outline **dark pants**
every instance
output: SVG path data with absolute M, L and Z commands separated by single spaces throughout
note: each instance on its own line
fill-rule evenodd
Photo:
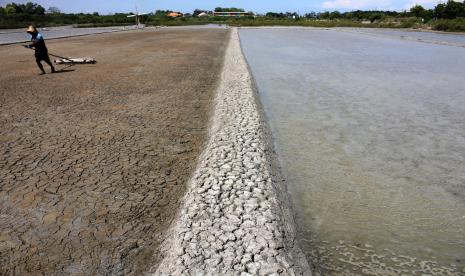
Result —
M 45 73 L 45 71 L 41 63 L 41 61 L 45 61 L 51 68 L 52 72 L 55 72 L 54 66 L 53 66 L 52 62 L 51 62 L 49 57 L 48 52 L 36 52 L 35 54 L 36 62 L 38 66 L 43 73 Z

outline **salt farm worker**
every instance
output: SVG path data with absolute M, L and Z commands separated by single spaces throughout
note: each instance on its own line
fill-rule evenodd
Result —
M 31 40 L 32 44 L 27 45 L 24 47 L 30 48 L 34 48 L 35 50 L 35 54 L 36 62 L 38 66 L 42 72 L 41 74 L 46 74 L 46 73 L 41 63 L 42 60 L 46 62 L 51 68 L 51 73 L 55 73 L 55 69 L 51 61 L 50 60 L 47 47 L 46 47 L 44 39 L 41 33 L 40 34 L 34 26 L 29 26 L 28 30 L 27 28 L 27 33 L 31 36 Z

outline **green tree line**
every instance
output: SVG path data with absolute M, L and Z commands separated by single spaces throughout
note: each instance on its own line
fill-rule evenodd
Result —
M 436 20 L 441 19 L 448 19 L 465 18 L 465 2 L 458 2 L 450 0 L 446 3 L 440 3 L 432 9 L 426 9 L 420 5 L 413 6 L 409 11 L 398 12 L 394 11 L 362 11 L 360 10 L 341 13 L 337 11 L 329 12 L 328 11 L 320 13 L 307 13 L 304 17 L 319 19 L 339 19 L 362 20 L 368 20 L 373 21 L 382 19 L 386 17 L 410 17 L 412 16 L 422 18 L 427 21 L 434 19 Z M 283 14 L 279 15 L 283 17 Z
M 45 14 L 45 10 L 42 6 L 35 3 L 29 2 L 25 4 L 20 4 L 12 3 L 8 4 L 4 7 L 0 7 L 0 15 L 14 15 L 18 14 L 37 15 L 43 15 Z
M 407 11 L 364 11 L 360 10 L 344 12 L 334 11 L 318 12 L 312 12 L 302 15 L 295 12 L 288 12 L 282 13 L 270 12 L 258 17 L 251 16 L 243 18 L 217 18 L 213 17 L 197 18 L 200 13 L 205 12 L 211 15 L 211 12 L 197 9 L 181 18 L 174 19 L 167 17 L 169 10 L 159 10 L 141 17 L 141 22 L 151 25 L 181 25 L 215 23 L 221 23 L 241 25 L 302 25 L 353 26 L 370 21 L 372 27 L 411 27 L 417 24 L 430 24 L 434 29 L 456 31 L 465 31 L 465 1 L 459 2 L 450 0 L 445 3 L 440 3 L 432 9 L 426 9 L 418 4 Z M 12 3 L 0 8 L 0 28 L 23 27 L 30 24 L 41 26 L 48 26 L 76 24 L 86 26 L 109 26 L 134 24 L 134 18 L 127 18 L 131 13 L 119 13 L 108 15 L 100 15 L 96 13 L 85 13 L 69 14 L 60 12 L 59 8 L 51 7 L 47 9 L 33 2 L 23 4 Z M 228 8 L 216 7 L 215 12 L 236 12 L 245 10 L 238 8 Z M 394 19 L 399 19 L 400 24 L 385 23 Z M 330 23 L 322 23 L 317 21 L 333 21 Z

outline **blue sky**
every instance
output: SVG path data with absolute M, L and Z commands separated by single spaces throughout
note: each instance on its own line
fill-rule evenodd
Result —
M 397 10 L 402 10 L 407 9 L 416 4 L 420 4 L 426 7 L 433 7 L 440 1 L 436 0 L 196 0 L 96 0 L 28 0 L 40 4 L 46 8 L 52 6 L 57 7 L 64 12 L 92 12 L 96 11 L 103 14 L 134 11 L 136 3 L 140 12 L 152 12 L 158 9 L 166 9 L 184 12 L 192 12 L 195 8 L 211 10 L 218 6 L 225 7 L 241 7 L 248 11 L 252 11 L 261 13 L 269 11 L 281 12 L 288 11 L 303 13 L 311 11 L 317 11 L 336 10 L 343 11 L 360 9 Z M 0 0 L 0 7 L 12 2 L 20 3 L 29 2 L 26 0 L 22 0 L 10 1 Z

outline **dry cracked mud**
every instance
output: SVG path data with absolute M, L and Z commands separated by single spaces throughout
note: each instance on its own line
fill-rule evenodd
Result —
M 198 166 L 190 182 L 180 213 L 171 228 L 162 250 L 163 259 L 158 267 L 153 268 L 154 275 L 313 275 L 295 240 L 295 230 L 285 190 L 276 177 L 276 169 L 270 157 L 273 153 L 268 134 L 255 93 L 246 62 L 241 51 L 237 29 L 232 29 L 230 36 L 230 41 L 225 54 L 224 66 L 215 99 L 215 106 L 209 140 L 199 160 Z
M 157 253 L 165 232 L 176 214 L 182 196 L 186 190 L 186 182 L 195 168 L 196 161 L 207 135 L 210 108 L 228 36 L 228 29 L 160 29 L 149 31 L 135 31 L 47 41 L 50 53 L 79 57 L 91 56 L 97 59 L 98 64 L 73 66 L 58 73 L 39 76 L 31 51 L 15 45 L 0 47 L 2 62 L 0 69 L 0 274 L 22 275 L 27 274 L 66 274 L 97 275 L 140 274 L 159 261 Z

